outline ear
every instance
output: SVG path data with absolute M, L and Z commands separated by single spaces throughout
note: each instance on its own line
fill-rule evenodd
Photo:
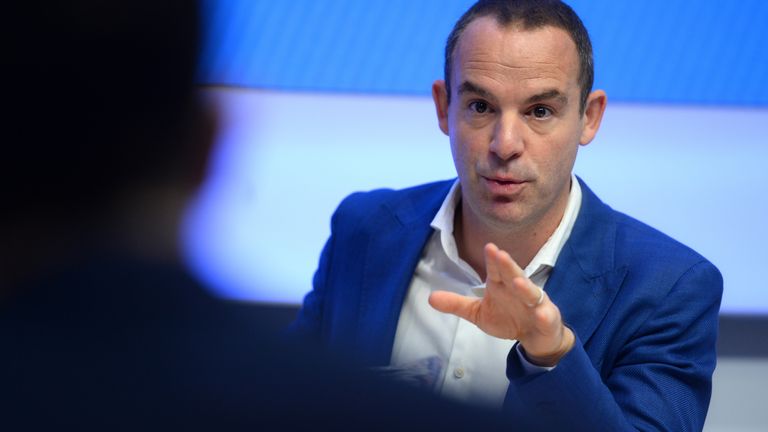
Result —
M 607 103 L 607 94 L 602 90 L 597 90 L 590 93 L 587 100 L 584 114 L 583 115 L 583 127 L 580 142 L 581 145 L 587 145 L 593 140 L 600 126 Z
M 438 120 L 438 123 L 441 130 L 445 135 L 449 135 L 448 122 L 448 98 L 446 86 L 444 80 L 436 80 L 432 86 L 432 94 Z

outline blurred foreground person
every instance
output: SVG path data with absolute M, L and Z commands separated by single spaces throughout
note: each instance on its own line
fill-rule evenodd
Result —
M 6 106 L 11 110 L 4 132 L 2 165 L 2 224 L 0 291 L 0 394 L 4 429 L 48 430 L 55 426 L 78 430 L 194 429 L 259 429 L 266 426 L 282 429 L 388 429 L 405 426 L 453 429 L 474 425 L 497 426 L 474 413 L 414 392 L 381 385 L 377 380 L 316 357 L 309 347 L 295 348 L 279 345 L 270 338 L 256 306 L 242 314 L 242 307 L 215 300 L 186 273 L 178 258 L 177 239 L 178 224 L 185 202 L 203 177 L 207 154 L 215 131 L 214 117 L 196 97 L 194 80 L 199 44 L 199 17 L 195 3 L 187 1 L 78 2 L 20 2 L 6 11 L 6 39 L 11 45 L 3 61 Z

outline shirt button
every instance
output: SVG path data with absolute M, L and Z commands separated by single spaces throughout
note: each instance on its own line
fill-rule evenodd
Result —
M 454 369 L 453 373 L 455 378 L 460 379 L 463 377 L 464 377 L 465 372 L 463 368 L 459 367 L 455 369 Z

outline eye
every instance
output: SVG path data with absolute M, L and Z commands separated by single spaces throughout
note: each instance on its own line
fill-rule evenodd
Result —
M 538 119 L 543 119 L 547 118 L 552 115 L 552 111 L 550 108 L 543 106 L 535 106 L 530 112 L 530 114 L 534 117 Z
M 474 101 L 469 104 L 470 111 L 471 110 L 480 114 L 486 113 L 489 109 L 489 107 L 487 103 L 483 101 Z

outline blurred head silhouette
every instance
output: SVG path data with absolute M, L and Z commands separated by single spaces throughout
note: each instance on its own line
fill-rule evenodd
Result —
M 201 179 L 212 134 L 211 122 L 194 90 L 200 35 L 198 3 L 184 0 L 112 2 L 95 0 L 43 1 L 18 1 L 4 12 L 8 44 L 3 61 L 7 117 L 3 149 L 1 186 L 6 209 L 0 215 L 3 238 L 11 238 L 2 254 L 5 261 L 18 262 L 15 272 L 21 273 L 45 253 L 54 254 L 77 248 L 95 238 L 106 241 L 117 230 L 136 244 L 143 242 L 136 233 L 146 230 L 127 227 L 139 225 L 158 227 L 145 240 L 174 237 L 176 230 L 168 227 L 177 218 L 179 205 Z M 168 223 L 149 223 L 152 218 L 168 219 Z
M 3 53 L 7 116 L 2 159 L 2 195 L 6 202 L 1 217 L 0 282 L 15 295 L 0 304 L 0 339 L 8 343 L 0 361 L 0 403 L 7 409 L 2 422 L 28 430 L 218 430 L 284 429 L 391 430 L 427 425 L 444 430 L 466 430 L 470 425 L 487 429 L 499 428 L 485 412 L 480 415 L 411 390 L 407 392 L 328 361 L 303 345 L 294 350 L 273 341 L 258 309 L 241 316 L 228 305 L 213 300 L 179 264 L 163 259 L 174 254 L 176 221 L 185 200 L 201 180 L 214 124 L 196 95 L 194 83 L 199 42 L 198 4 L 187 0 L 137 0 L 114 2 L 99 0 L 19 1 L 4 13 L 11 50 Z

